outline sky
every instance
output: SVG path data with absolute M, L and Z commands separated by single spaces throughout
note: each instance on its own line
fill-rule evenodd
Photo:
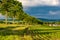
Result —
M 52 19 L 60 19 L 60 0 L 19 0 L 17 1 L 22 2 L 23 8 L 24 11 L 28 14 L 37 18 L 41 18 Z

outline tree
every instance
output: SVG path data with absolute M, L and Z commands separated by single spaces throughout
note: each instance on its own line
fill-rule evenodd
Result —
M 13 17 L 13 22 L 14 24 L 14 20 L 19 18 L 20 15 L 23 10 L 22 11 L 23 8 L 21 3 L 17 1 L 14 1 L 14 5 L 10 7 L 9 11 L 10 9 L 10 14 L 8 15 L 12 15 L 9 17 Z
M 6 25 L 7 23 L 7 19 L 8 7 L 7 0 L 1 0 L 0 2 L 1 8 L 0 6 L 0 11 L 5 13 L 6 17 Z
M 7 19 L 9 14 L 9 17 L 13 17 L 13 22 L 14 20 L 14 18 L 20 14 L 17 13 L 22 11 L 19 11 L 23 9 L 21 2 L 19 2 L 15 0 L 0 0 L 0 6 L 1 4 L 0 8 L 0 12 L 5 14 L 3 15 L 6 15 L 6 25 L 7 23 Z

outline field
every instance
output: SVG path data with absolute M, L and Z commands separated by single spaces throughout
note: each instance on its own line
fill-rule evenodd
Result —
M 51 26 L 53 27 L 42 25 L 26 25 L 22 26 L 24 25 L 18 26 L 8 26 L 4 25 L 3 28 L 1 24 L 0 29 L 0 40 L 60 40 L 60 27 L 55 27 Z

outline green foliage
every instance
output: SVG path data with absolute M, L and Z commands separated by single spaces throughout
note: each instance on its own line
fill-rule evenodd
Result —
M 0 3 L 1 7 L 0 5 L 0 12 L 3 12 L 5 14 L 7 10 L 8 16 L 11 15 L 9 16 L 14 16 L 19 13 L 16 12 L 20 12 L 24 11 L 21 9 L 23 9 L 22 4 L 22 3 L 17 1 L 11 0 L 2 0 Z M 22 11 L 21 11 L 21 10 L 22 10 Z
M 22 3 L 15 0 L 1 0 L 0 3 L 1 7 L 0 5 L 0 13 L 4 14 L 5 16 L 6 14 L 6 21 L 7 23 L 7 19 L 8 17 L 13 18 L 13 22 L 15 17 L 16 19 L 16 16 L 20 16 L 19 15 L 23 10 Z

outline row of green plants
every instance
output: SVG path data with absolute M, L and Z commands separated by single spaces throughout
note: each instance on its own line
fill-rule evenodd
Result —
M 55 37 L 56 35 L 54 33 L 48 33 L 47 31 L 46 33 L 41 33 L 42 32 L 39 33 L 34 31 L 32 32 L 32 31 L 30 33 L 27 33 L 27 31 L 24 30 L 24 32 L 23 31 L 20 32 L 20 31 L 17 32 L 16 30 L 14 32 L 12 31 L 13 32 L 9 31 L 8 32 L 6 31 L 2 33 L 2 32 L 0 32 L 0 40 L 25 40 L 26 38 L 23 37 L 27 35 L 29 36 L 31 36 L 32 40 L 43 40 L 44 39 L 44 40 L 49 40 Z M 29 32 L 29 31 L 28 31 Z M 29 39 L 28 40 L 29 40 Z
M 18 28 L 16 27 L 6 27 L 2 28 L 1 26 L 0 31 L 0 40 L 25 40 L 27 39 L 23 37 L 28 35 L 29 36 L 31 37 L 28 37 L 33 39 L 31 40 L 51 40 L 49 39 L 54 40 L 60 38 L 59 35 L 60 35 L 60 31 L 58 29 L 56 32 L 56 29 L 54 33 L 53 29 L 49 30 L 45 29 L 35 29 L 36 30 L 29 28 L 27 28 L 23 30 L 13 30 L 14 28 Z M 38 26 L 34 27 L 36 28 Z M 28 39 L 28 40 L 29 40 L 30 39 Z

